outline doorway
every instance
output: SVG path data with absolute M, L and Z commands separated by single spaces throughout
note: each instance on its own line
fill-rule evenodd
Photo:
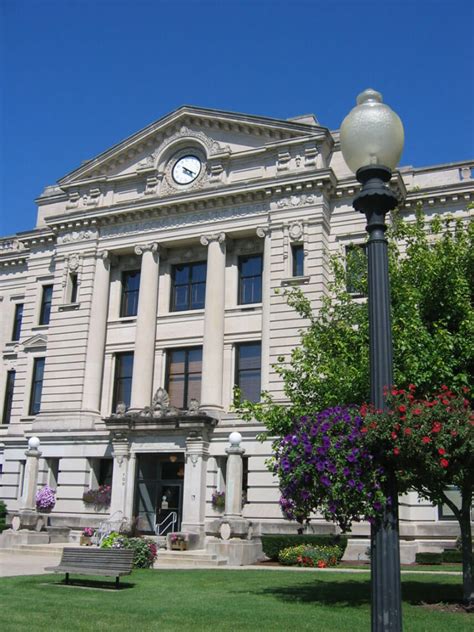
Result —
M 184 467 L 184 454 L 180 453 L 154 454 L 137 454 L 137 475 L 134 513 L 138 518 L 137 527 L 138 531 L 146 534 L 155 533 L 157 524 L 161 524 L 160 535 L 165 535 L 169 532 L 179 530 L 181 524 L 183 495 Z M 176 522 L 172 521 L 173 513 L 176 517 Z

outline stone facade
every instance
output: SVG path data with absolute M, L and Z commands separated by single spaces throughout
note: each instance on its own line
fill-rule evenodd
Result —
M 141 511 L 143 531 L 155 525 L 171 500 L 176 505 L 179 527 L 195 534 L 200 548 L 206 545 L 208 529 L 221 516 L 211 503 L 213 492 L 225 490 L 228 433 L 238 430 L 243 436 L 245 504 L 241 515 L 255 533 L 294 532 L 296 527 L 281 518 L 277 483 L 265 467 L 270 445 L 257 442 L 258 424 L 245 423 L 230 411 L 242 344 L 260 344 L 260 386 L 280 398 L 282 385 L 271 366 L 297 344 L 301 321 L 275 290 L 290 285 L 301 287 L 317 310 L 330 278 L 327 252 L 344 254 L 345 246 L 365 240 L 364 218 L 355 213 L 350 203 L 359 185 L 342 160 L 338 137 L 310 115 L 284 121 L 184 106 L 74 170 L 40 194 L 36 229 L 0 240 L 0 346 L 2 357 L 0 376 L 0 449 L 3 469 L 0 492 L 10 511 L 20 510 L 25 483 L 25 450 L 30 436 L 40 437 L 39 485 L 48 483 L 57 489 L 57 503 L 49 521 L 75 528 L 98 525 L 108 515 L 120 514 L 129 519 Z M 419 201 L 428 214 L 447 213 L 462 217 L 474 195 L 473 163 L 458 163 L 424 168 L 403 167 L 393 175 L 391 185 L 402 201 L 408 218 Z M 439 518 L 439 510 L 410 494 L 400 500 L 401 535 L 425 549 L 457 533 L 456 524 Z M 201 383 L 195 399 L 167 414 L 156 414 L 155 392 L 169 385 L 172 351 L 182 351 L 190 367 L 190 350 L 201 349 L 197 373 L 181 375 L 186 391 Z M 196 303 L 176 309 L 176 269 L 191 271 L 195 262 L 207 262 L 204 280 L 188 283 L 184 292 L 196 293 Z M 110 509 L 83 503 L 83 493 L 111 480 L 112 490 Z M 254 257 L 261 270 L 247 285 L 251 296 L 242 297 L 242 262 Z M 126 300 L 136 300 L 135 309 L 123 310 L 125 278 L 140 280 Z M 330 532 L 333 526 L 315 518 L 312 530 Z M 367 524 L 356 525 L 355 536 L 367 536 Z M 130 387 L 130 402 L 113 401 Z M 20 333 L 11 334 L 22 309 Z M 301 256 L 301 267 L 295 271 L 295 258 Z M 258 367 L 253 366 L 253 380 L 258 379 Z M 133 354 L 133 370 L 126 371 Z M 251 297 L 260 282 L 262 291 Z

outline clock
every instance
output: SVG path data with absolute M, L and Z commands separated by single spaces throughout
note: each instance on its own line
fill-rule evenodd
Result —
M 189 184 L 195 180 L 200 174 L 202 166 L 201 160 L 194 155 L 186 155 L 177 160 L 172 169 L 172 177 L 176 183 L 182 185 Z

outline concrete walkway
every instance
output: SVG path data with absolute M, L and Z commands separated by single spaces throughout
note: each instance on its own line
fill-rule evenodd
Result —
M 34 552 L 15 552 L 0 549 L 0 577 L 46 574 L 45 567 L 59 565 L 61 550 L 46 553 Z M 322 573 L 331 572 L 354 573 L 370 573 L 370 568 L 352 569 L 342 567 L 322 569 L 276 566 L 253 565 L 236 567 L 228 566 L 209 566 L 209 570 L 243 570 L 268 571 L 313 572 Z M 460 576 L 461 572 L 454 571 L 402 570 L 402 575 L 411 574 L 449 575 Z M 155 570 L 201 570 L 207 567 L 161 565 Z

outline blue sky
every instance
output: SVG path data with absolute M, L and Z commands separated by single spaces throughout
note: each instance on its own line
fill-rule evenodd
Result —
M 383 92 L 385 100 L 399 113 L 405 125 L 406 143 L 402 164 L 423 165 L 474 159 L 473 105 L 474 101 L 474 3 L 470 0 L 307 0 L 281 1 L 137 0 L 0 0 L 1 135 L 0 234 L 7 235 L 34 227 L 36 218 L 35 196 L 75 167 L 179 106 L 188 104 L 281 118 L 314 112 L 322 125 L 336 130 L 361 90 L 370 86 Z

